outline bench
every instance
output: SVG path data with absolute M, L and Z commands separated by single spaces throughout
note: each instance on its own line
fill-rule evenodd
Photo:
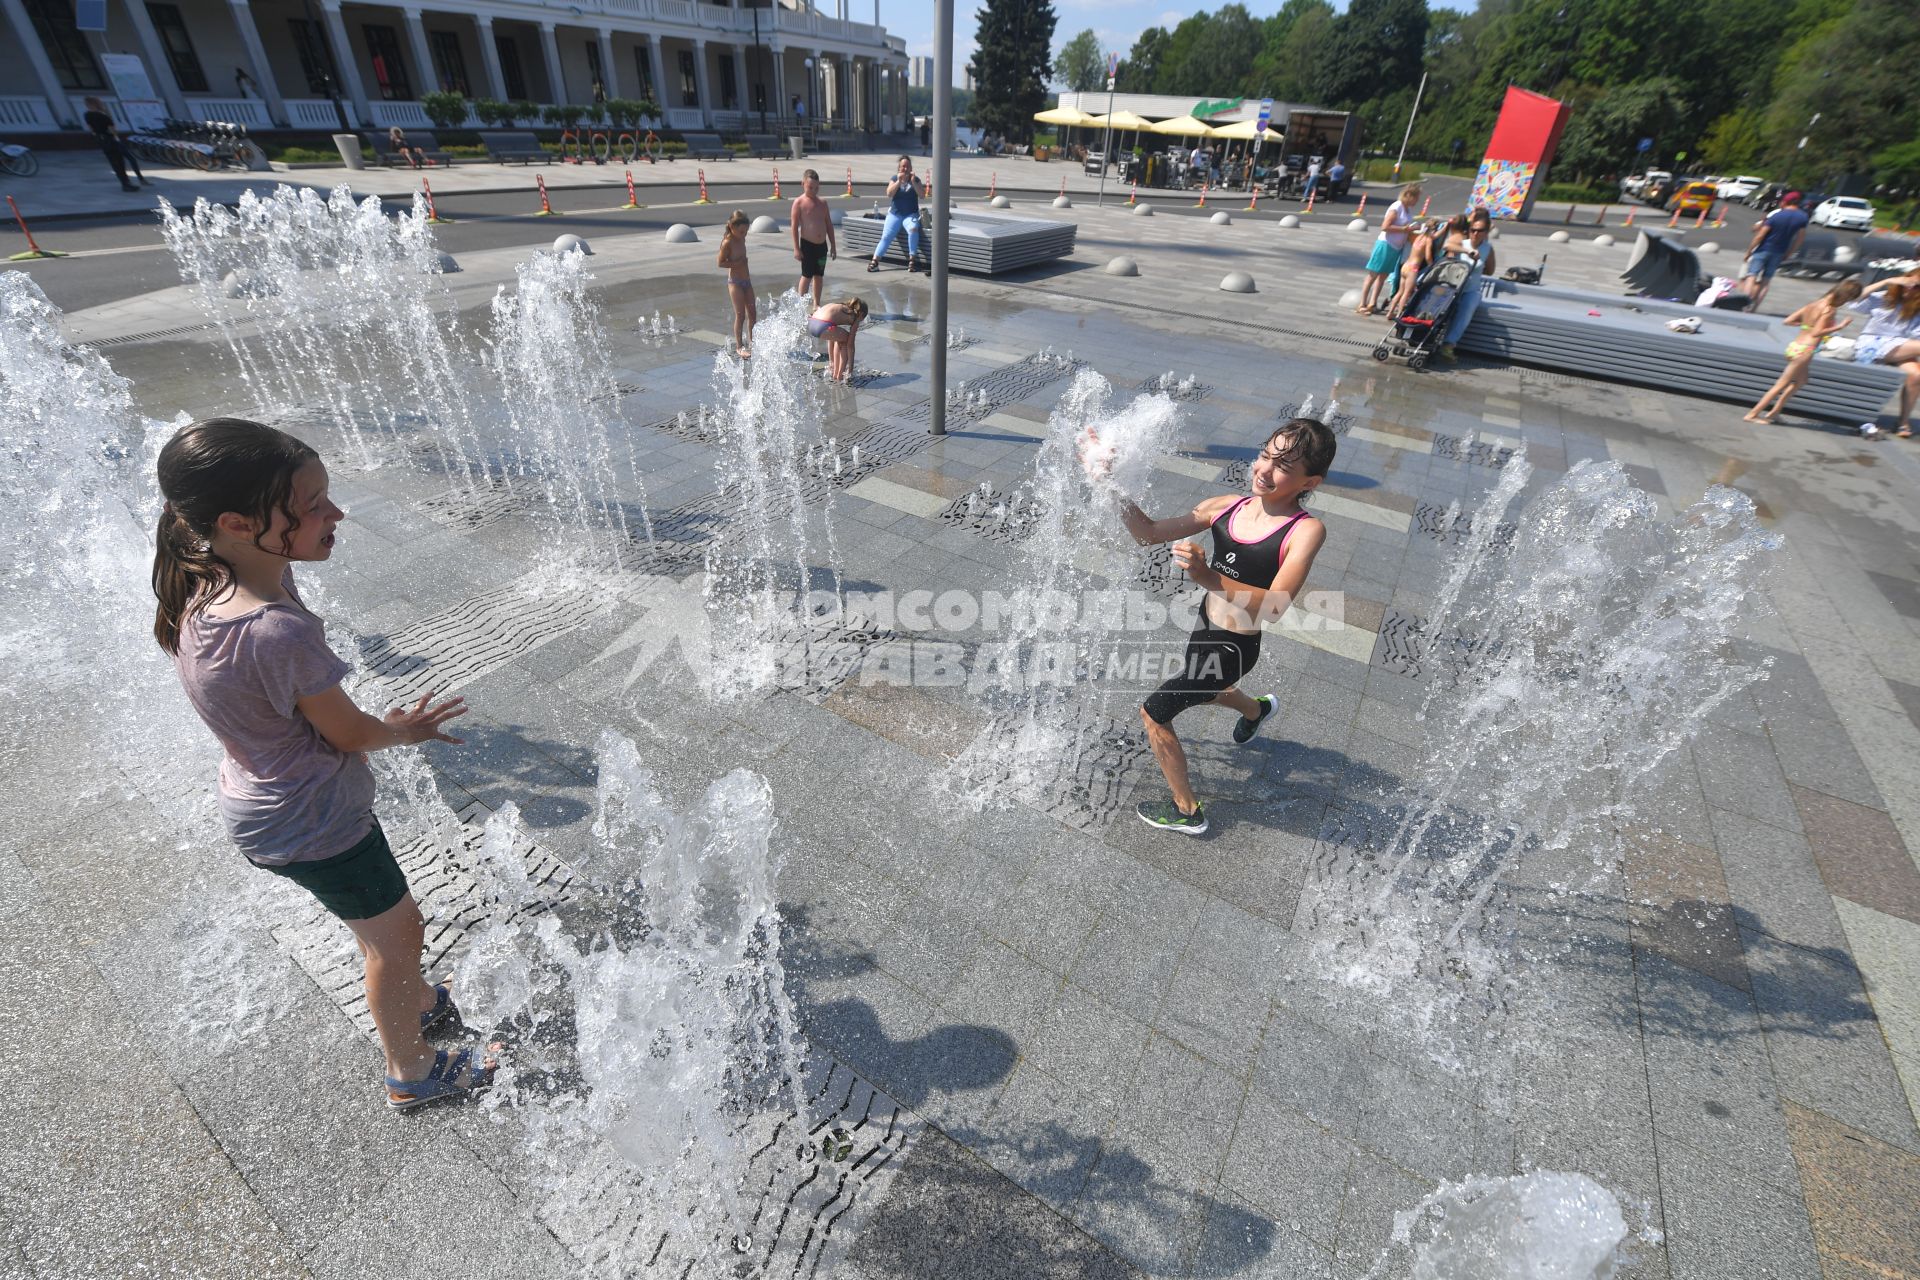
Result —
M 691 159 L 734 159 L 734 152 L 724 146 L 717 134 L 707 133 L 682 132 L 681 136 L 687 148 L 687 156 Z
M 752 158 L 779 158 L 784 152 L 784 148 L 771 134 L 748 134 L 744 135 Z
M 513 160 L 523 163 L 535 160 L 550 164 L 553 156 L 542 147 L 532 132 L 497 131 L 482 134 L 482 141 L 491 160 L 503 164 Z
M 380 164 L 396 167 L 411 167 L 415 163 L 413 152 L 417 149 L 427 161 L 437 166 L 452 167 L 455 158 L 440 149 L 437 139 L 432 132 L 422 130 L 406 130 L 405 137 L 406 154 L 402 155 L 392 148 L 387 131 L 378 131 L 371 135 L 371 152 Z

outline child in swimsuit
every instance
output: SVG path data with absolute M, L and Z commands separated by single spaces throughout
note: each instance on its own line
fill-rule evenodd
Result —
M 828 341 L 830 356 L 828 375 L 830 381 L 847 382 L 853 367 L 857 329 L 869 313 L 867 304 L 859 297 L 849 296 L 839 301 L 823 305 L 814 312 L 808 322 L 810 335 Z
M 722 242 L 717 257 L 717 265 L 728 272 L 728 290 L 733 312 L 732 339 L 738 355 L 744 359 L 751 356 L 749 340 L 757 319 L 757 307 L 749 271 L 746 244 L 749 219 L 743 210 L 734 210 L 725 225 Z
M 1838 285 L 1822 298 L 1798 309 L 1786 318 L 1786 323 L 1799 325 L 1802 331 L 1786 348 L 1787 365 L 1777 380 L 1744 417 L 1745 421 L 1768 423 L 1775 421 L 1788 399 L 1807 381 L 1810 364 L 1816 353 L 1829 337 L 1839 332 L 1851 322 L 1850 318 L 1837 318 L 1838 309 L 1861 296 L 1862 287 L 1856 280 L 1847 280 Z

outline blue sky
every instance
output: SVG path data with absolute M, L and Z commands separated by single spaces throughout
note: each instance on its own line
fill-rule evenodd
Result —
M 1171 28 L 1196 11 L 1218 5 L 1172 7 L 1164 0 L 1053 0 L 1057 19 L 1055 49 L 1082 30 L 1093 28 L 1105 49 L 1125 55 L 1140 32 L 1150 26 Z M 933 0 L 879 0 L 880 22 L 892 33 L 905 38 L 909 54 L 933 55 Z M 977 27 L 978 0 L 955 0 L 955 80 L 973 50 L 973 34 Z M 1255 17 L 1266 17 L 1278 11 L 1284 0 L 1242 0 Z M 871 0 L 850 0 L 855 20 L 872 20 Z M 834 12 L 829 0 L 815 0 L 823 12 Z M 1347 0 L 1334 0 L 1335 10 L 1345 10 Z

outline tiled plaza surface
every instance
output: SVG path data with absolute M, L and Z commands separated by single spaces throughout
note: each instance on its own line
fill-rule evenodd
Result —
M 1340 389 L 1340 456 L 1316 506 L 1329 532 L 1309 587 L 1344 593 L 1346 629 L 1270 635 L 1255 683 L 1284 709 L 1250 748 L 1231 747 L 1226 712 L 1192 711 L 1179 722 L 1216 829 L 1197 842 L 1149 831 L 1129 811 L 1160 784 L 1134 738 L 1088 791 L 971 812 L 939 785 L 984 715 L 963 691 L 842 682 L 738 703 L 710 704 L 670 654 L 632 680 L 622 640 L 644 609 L 533 616 L 512 589 L 534 571 L 539 533 L 524 511 L 463 512 L 429 468 L 333 469 L 349 517 L 335 563 L 309 576 L 378 676 L 381 653 L 405 650 L 474 706 L 467 746 L 424 751 L 449 802 L 472 815 L 517 802 L 533 838 L 561 860 L 586 844 L 601 729 L 629 734 L 675 804 L 741 765 L 772 786 L 795 992 L 810 1041 L 922 1123 L 838 1272 L 847 1276 L 1364 1276 L 1387 1243 L 1394 1218 L 1443 1180 L 1550 1168 L 1594 1175 L 1661 1237 L 1633 1251 L 1632 1277 L 1920 1277 L 1920 802 L 1913 797 L 1920 747 L 1920 515 L 1909 448 L 1803 423 L 1756 431 L 1728 406 L 1484 364 L 1426 376 L 1372 364 L 1367 324 L 1333 304 L 1364 241 L 1323 230 L 1281 249 L 1223 240 L 1229 228 L 1084 214 L 1078 268 L 955 286 L 953 375 L 991 397 L 945 439 L 903 441 L 928 392 L 924 277 L 851 275 L 883 322 L 860 340 L 864 387 L 826 391 L 820 433 L 884 461 L 822 494 L 851 587 L 1008 589 L 1032 576 L 1022 547 L 943 516 L 982 482 L 1006 492 L 1031 474 L 1043 424 L 1067 384 L 1032 353 L 1069 350 L 1126 394 L 1167 369 L 1205 386 L 1155 477 L 1153 505 L 1168 510 L 1229 487 L 1284 407 Z M 8 747 L 1 873 L 8 1075 L 1 1274 L 569 1275 L 578 1264 L 525 1199 L 514 1145 L 472 1110 L 389 1117 L 373 1088 L 378 1055 L 263 918 L 233 963 L 274 993 L 269 1013 L 209 1038 L 179 1033 L 175 994 L 195 915 L 246 871 L 227 849 L 181 843 L 177 814 L 211 778 L 211 759 L 173 762 L 164 779 L 114 777 L 84 732 L 58 727 Z M 1420 684 L 1396 659 L 1395 627 L 1428 611 L 1453 547 L 1444 509 L 1473 505 L 1522 441 L 1539 491 L 1581 458 L 1616 459 L 1670 512 L 1719 482 L 1743 488 L 1787 545 L 1741 650 L 1773 668 L 1672 762 L 1586 894 L 1554 898 L 1565 860 L 1517 866 L 1510 1073 L 1497 1083 L 1445 1072 L 1300 965 L 1301 899 L 1345 829 L 1381 820 L 1381 799 L 1421 761 Z M 619 400 L 654 518 L 709 508 L 719 453 L 669 422 L 708 399 L 720 312 L 708 246 L 665 251 L 651 241 L 596 245 Z M 76 339 L 131 338 L 104 349 L 155 415 L 233 408 L 213 336 L 139 337 L 196 320 L 174 294 L 71 318 Z M 473 255 L 451 284 L 477 306 L 522 254 Z M 1249 263 L 1264 291 L 1247 299 L 1213 291 L 1220 273 Z M 659 345 L 630 336 L 657 309 L 689 332 Z M 1089 270 L 1123 246 L 1143 263 L 1138 282 Z M 1609 260 L 1567 252 L 1571 266 L 1603 280 Z M 463 626 L 511 638 L 484 653 Z M 150 714 L 186 714 L 170 693 Z

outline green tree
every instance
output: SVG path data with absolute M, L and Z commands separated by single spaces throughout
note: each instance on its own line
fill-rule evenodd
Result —
M 1579 183 L 1609 173 L 1619 173 L 1635 162 L 1638 139 L 1646 136 L 1656 139 L 1656 155 L 1688 149 L 1671 144 L 1690 117 L 1690 107 L 1677 80 L 1658 77 L 1604 90 L 1573 114 L 1552 164 L 1563 179 L 1570 168 Z
M 1763 162 L 1766 147 L 1762 112 L 1751 108 L 1742 108 L 1722 113 L 1709 128 L 1700 145 L 1700 154 L 1707 165 L 1715 169 L 1734 171 L 1757 171 Z
M 1105 59 L 1094 30 L 1088 29 L 1082 31 L 1063 46 L 1053 62 L 1058 83 L 1075 92 L 1088 92 L 1104 85 Z
M 1318 72 L 1331 47 L 1336 21 L 1333 7 L 1324 0 L 1289 0 L 1280 12 L 1266 22 L 1263 45 L 1250 70 L 1249 92 L 1283 101 L 1308 102 L 1314 98 Z
M 1841 15 L 1819 22 L 1783 54 L 1775 78 L 1776 92 L 1766 114 L 1765 130 L 1774 162 L 1795 182 L 1824 182 L 1843 173 L 1866 171 L 1877 153 L 1885 147 L 1920 136 L 1920 31 L 1906 0 L 1859 0 Z
M 980 11 L 972 66 L 977 94 L 970 120 L 978 127 L 1020 142 L 1030 140 L 1034 131 L 1033 115 L 1044 107 L 1052 74 L 1050 51 L 1057 18 L 1049 0 L 986 0 Z
M 1320 93 L 1333 104 L 1350 105 L 1418 84 L 1428 32 L 1427 0 L 1352 0 L 1346 12 L 1335 21 L 1333 38 L 1319 76 Z
M 1173 32 L 1154 81 L 1154 92 L 1211 97 L 1237 90 L 1248 79 L 1255 57 L 1261 48 L 1261 26 L 1241 3 L 1229 3 L 1213 14 L 1201 10 L 1180 23 Z
M 1117 80 L 1131 92 L 1150 92 L 1170 41 L 1169 33 L 1160 27 L 1149 27 L 1141 33 L 1118 69 Z

